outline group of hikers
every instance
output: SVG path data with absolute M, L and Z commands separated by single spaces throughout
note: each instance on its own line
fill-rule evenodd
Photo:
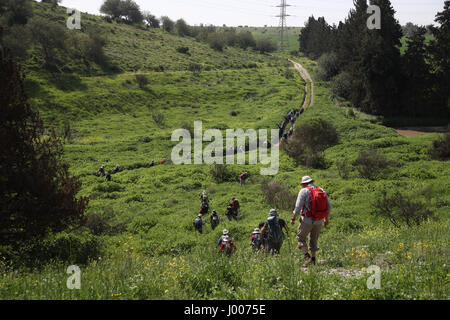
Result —
M 206 223 L 202 218 L 209 213 L 209 200 L 205 189 L 199 197 L 201 201 L 201 206 L 200 211 L 197 217 L 194 222 L 194 229 L 200 233 L 204 232 L 203 231 L 203 227 Z M 227 207 L 225 214 L 230 222 L 233 220 L 237 221 L 239 213 L 240 205 L 239 201 L 233 197 L 231 201 Z M 219 217 L 216 210 L 213 210 L 210 218 L 210 222 L 212 230 L 213 230 L 219 225 L 220 221 Z
M 301 184 L 302 188 L 299 193 L 290 223 L 294 227 L 297 217 L 301 217 L 297 233 L 298 247 L 304 255 L 305 262 L 305 266 L 316 264 L 316 253 L 319 249 L 318 242 L 322 226 L 328 226 L 329 222 L 329 215 L 332 208 L 327 195 L 323 189 L 316 186 L 313 179 L 309 175 L 302 178 Z M 271 209 L 267 219 L 259 224 L 252 233 L 250 244 L 251 248 L 255 251 L 260 251 L 265 253 L 280 254 L 281 248 L 286 237 L 289 232 L 288 222 L 282 219 L 276 209 Z M 223 230 L 216 247 L 219 252 L 230 255 L 236 251 L 236 246 L 228 230 Z M 226 214 L 229 220 L 237 220 L 238 212 L 240 206 L 238 200 L 234 198 L 227 209 Z M 202 233 L 202 227 L 207 223 L 202 220 L 203 215 L 208 213 L 202 209 L 194 224 L 196 230 Z M 219 217 L 214 209 L 210 218 L 211 226 L 213 230 L 219 225 Z M 209 201 L 205 190 L 200 197 L 202 204 L 206 201 L 209 209 Z
M 285 117 L 285 118 L 282 123 L 278 126 L 280 131 L 280 134 L 279 139 L 283 138 L 286 140 L 292 136 L 294 132 L 294 126 L 295 122 L 300 115 L 304 113 L 304 107 L 299 108 L 301 109 L 294 111 L 292 108 L 289 112 Z M 288 125 L 290 125 L 289 130 L 285 132 Z
M 121 171 L 119 165 L 116 165 L 116 166 L 112 172 L 113 173 L 108 172 L 110 171 L 105 171 L 105 165 L 102 165 L 99 169 L 97 173 L 95 174 L 99 177 L 104 177 L 106 181 L 111 181 L 111 174 L 116 174 L 117 173 Z
M 107 182 L 111 181 L 112 175 L 113 174 L 115 174 L 121 171 L 121 169 L 118 164 L 116 166 L 112 172 L 106 171 L 105 169 L 105 165 L 102 165 L 99 169 L 95 174 L 98 177 L 104 177 Z M 149 169 L 151 167 L 154 167 L 156 164 L 154 160 L 152 160 L 148 165 Z M 160 161 L 160 163 L 158 164 L 162 165 L 166 164 L 168 159 L 164 158 Z

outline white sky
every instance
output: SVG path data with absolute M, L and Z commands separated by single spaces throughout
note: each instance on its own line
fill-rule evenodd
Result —
M 278 26 L 279 19 L 275 16 L 279 14 L 279 8 L 275 7 L 280 4 L 281 0 L 149 0 L 135 0 L 140 6 L 142 11 L 149 11 L 158 17 L 166 15 L 173 19 L 184 18 L 190 25 L 206 24 L 234 26 L 242 25 L 255 26 Z M 288 3 L 293 6 L 288 8 L 288 14 L 293 15 L 287 18 L 288 26 L 303 26 L 309 16 L 319 17 L 324 16 L 328 24 L 337 23 L 347 17 L 349 11 L 353 6 L 353 0 L 288 0 Z M 444 0 L 390 0 L 396 11 L 396 17 L 403 26 L 407 22 L 412 22 L 421 25 L 433 24 L 436 13 L 442 11 L 444 6 Z M 75 8 L 83 12 L 98 14 L 104 0 L 63 0 L 61 6 Z

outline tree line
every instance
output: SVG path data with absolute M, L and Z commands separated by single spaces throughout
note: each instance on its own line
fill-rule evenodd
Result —
M 200 41 L 208 43 L 213 50 L 222 51 L 228 46 L 241 48 L 245 50 L 249 48 L 253 49 L 261 53 L 273 52 L 277 50 L 277 45 L 269 38 L 257 39 L 249 32 L 236 32 L 236 28 L 220 28 L 210 25 L 191 26 L 183 19 L 179 19 L 175 21 L 166 16 L 159 18 L 147 11 L 141 12 L 139 5 L 131 0 L 105 0 L 99 11 L 107 16 L 107 20 L 139 25 L 144 24 L 149 28 L 161 28 L 166 32 L 175 34 L 182 37 L 193 37 Z
M 0 0 L 0 26 L 3 30 L 0 40 L 0 47 L 4 48 L 8 48 L 9 54 L 14 57 L 16 61 L 22 61 L 35 55 L 39 66 L 53 73 L 60 72 L 72 72 L 68 64 L 71 59 L 77 62 L 79 66 L 84 66 L 89 71 L 92 67 L 92 62 L 106 66 L 107 60 L 104 54 L 104 47 L 106 44 L 106 39 L 98 29 L 92 26 L 82 28 L 81 32 L 69 32 L 65 23 L 59 23 L 43 17 L 34 14 L 33 9 L 33 5 L 31 0 Z M 60 1 L 58 0 L 41 1 L 47 3 L 53 11 Z
M 367 113 L 388 117 L 402 117 L 406 115 L 411 118 L 427 117 L 437 119 L 447 118 L 450 114 L 450 1 L 444 1 L 444 11 L 437 13 L 435 21 L 439 26 L 416 26 L 409 24 L 402 28 L 395 17 L 395 11 L 389 0 L 370 0 L 370 4 L 379 6 L 381 10 L 381 29 L 370 30 L 366 25 L 370 16 L 367 12 L 369 3 L 365 0 L 354 0 L 354 8 L 350 10 L 348 17 L 337 25 L 329 25 L 323 17 L 317 19 L 310 17 L 300 35 L 300 51 L 314 59 L 318 59 L 319 67 L 317 74 L 320 80 L 331 81 L 333 95 L 346 99 L 355 107 Z M 401 49 L 405 31 L 407 50 L 402 54 Z M 433 40 L 425 41 L 425 35 L 431 35 Z

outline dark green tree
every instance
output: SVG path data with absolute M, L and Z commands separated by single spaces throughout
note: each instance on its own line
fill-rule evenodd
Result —
M 11 26 L 18 24 L 22 25 L 26 25 L 28 21 L 33 15 L 33 9 L 31 0 L 0 0 L 0 25 Z
M 440 109 L 440 113 L 449 116 L 450 114 L 450 37 L 450 1 L 444 1 L 444 10 L 438 13 L 435 20 L 439 25 L 439 27 L 431 27 L 432 33 L 435 39 L 430 44 L 429 50 L 431 57 L 432 71 L 435 75 L 435 86 L 437 93 L 433 100 L 433 104 Z
M 413 117 L 423 115 L 427 115 L 430 111 L 430 100 L 432 88 L 430 66 L 428 62 L 428 55 L 425 44 L 425 35 L 427 31 L 425 27 L 417 27 L 416 31 L 411 31 L 409 38 L 407 40 L 407 44 L 408 48 L 405 53 L 402 59 L 403 61 L 402 65 L 404 78 L 402 82 L 403 86 L 402 97 L 403 113 Z
M 48 233 L 61 231 L 72 225 L 77 225 L 82 221 L 88 200 L 84 198 L 76 199 L 76 195 L 80 189 L 82 183 L 77 179 L 69 174 L 68 166 L 62 162 L 63 147 L 53 131 L 50 135 L 44 131 L 43 123 L 38 114 L 29 104 L 24 89 L 24 77 L 17 65 L 8 57 L 5 50 L 0 50 L 0 122 L 0 181 L 0 245 L 17 245 L 24 241 L 44 236 Z
M 167 32 L 171 33 L 174 31 L 175 27 L 175 23 L 169 17 L 165 16 L 164 16 L 160 19 L 161 21 L 163 30 Z
M 114 19 L 119 19 L 122 15 L 122 9 L 121 5 L 122 1 L 120 0 L 106 0 L 103 4 L 100 9 L 100 12 L 109 16 Z

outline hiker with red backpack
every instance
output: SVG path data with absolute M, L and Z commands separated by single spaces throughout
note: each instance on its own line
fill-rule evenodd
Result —
M 297 236 L 299 249 L 304 253 L 305 261 L 305 266 L 316 263 L 316 253 L 319 249 L 317 245 L 321 230 L 323 225 L 327 226 L 329 223 L 329 215 L 332 208 L 327 195 L 324 190 L 314 185 L 314 181 L 308 176 L 304 176 L 301 183 L 303 188 L 300 190 L 291 222 L 293 226 L 297 216 L 301 214 L 301 221 L 298 230 Z M 309 234 L 310 239 L 309 244 L 310 254 L 308 249 L 307 238 Z
M 246 185 L 245 184 L 245 183 L 249 176 L 248 172 L 245 172 L 241 174 L 240 177 L 240 186 Z
M 235 198 L 233 196 L 232 201 L 230 205 L 233 211 L 233 217 L 236 221 L 237 219 L 237 217 L 239 212 L 240 206 L 239 201 Z

